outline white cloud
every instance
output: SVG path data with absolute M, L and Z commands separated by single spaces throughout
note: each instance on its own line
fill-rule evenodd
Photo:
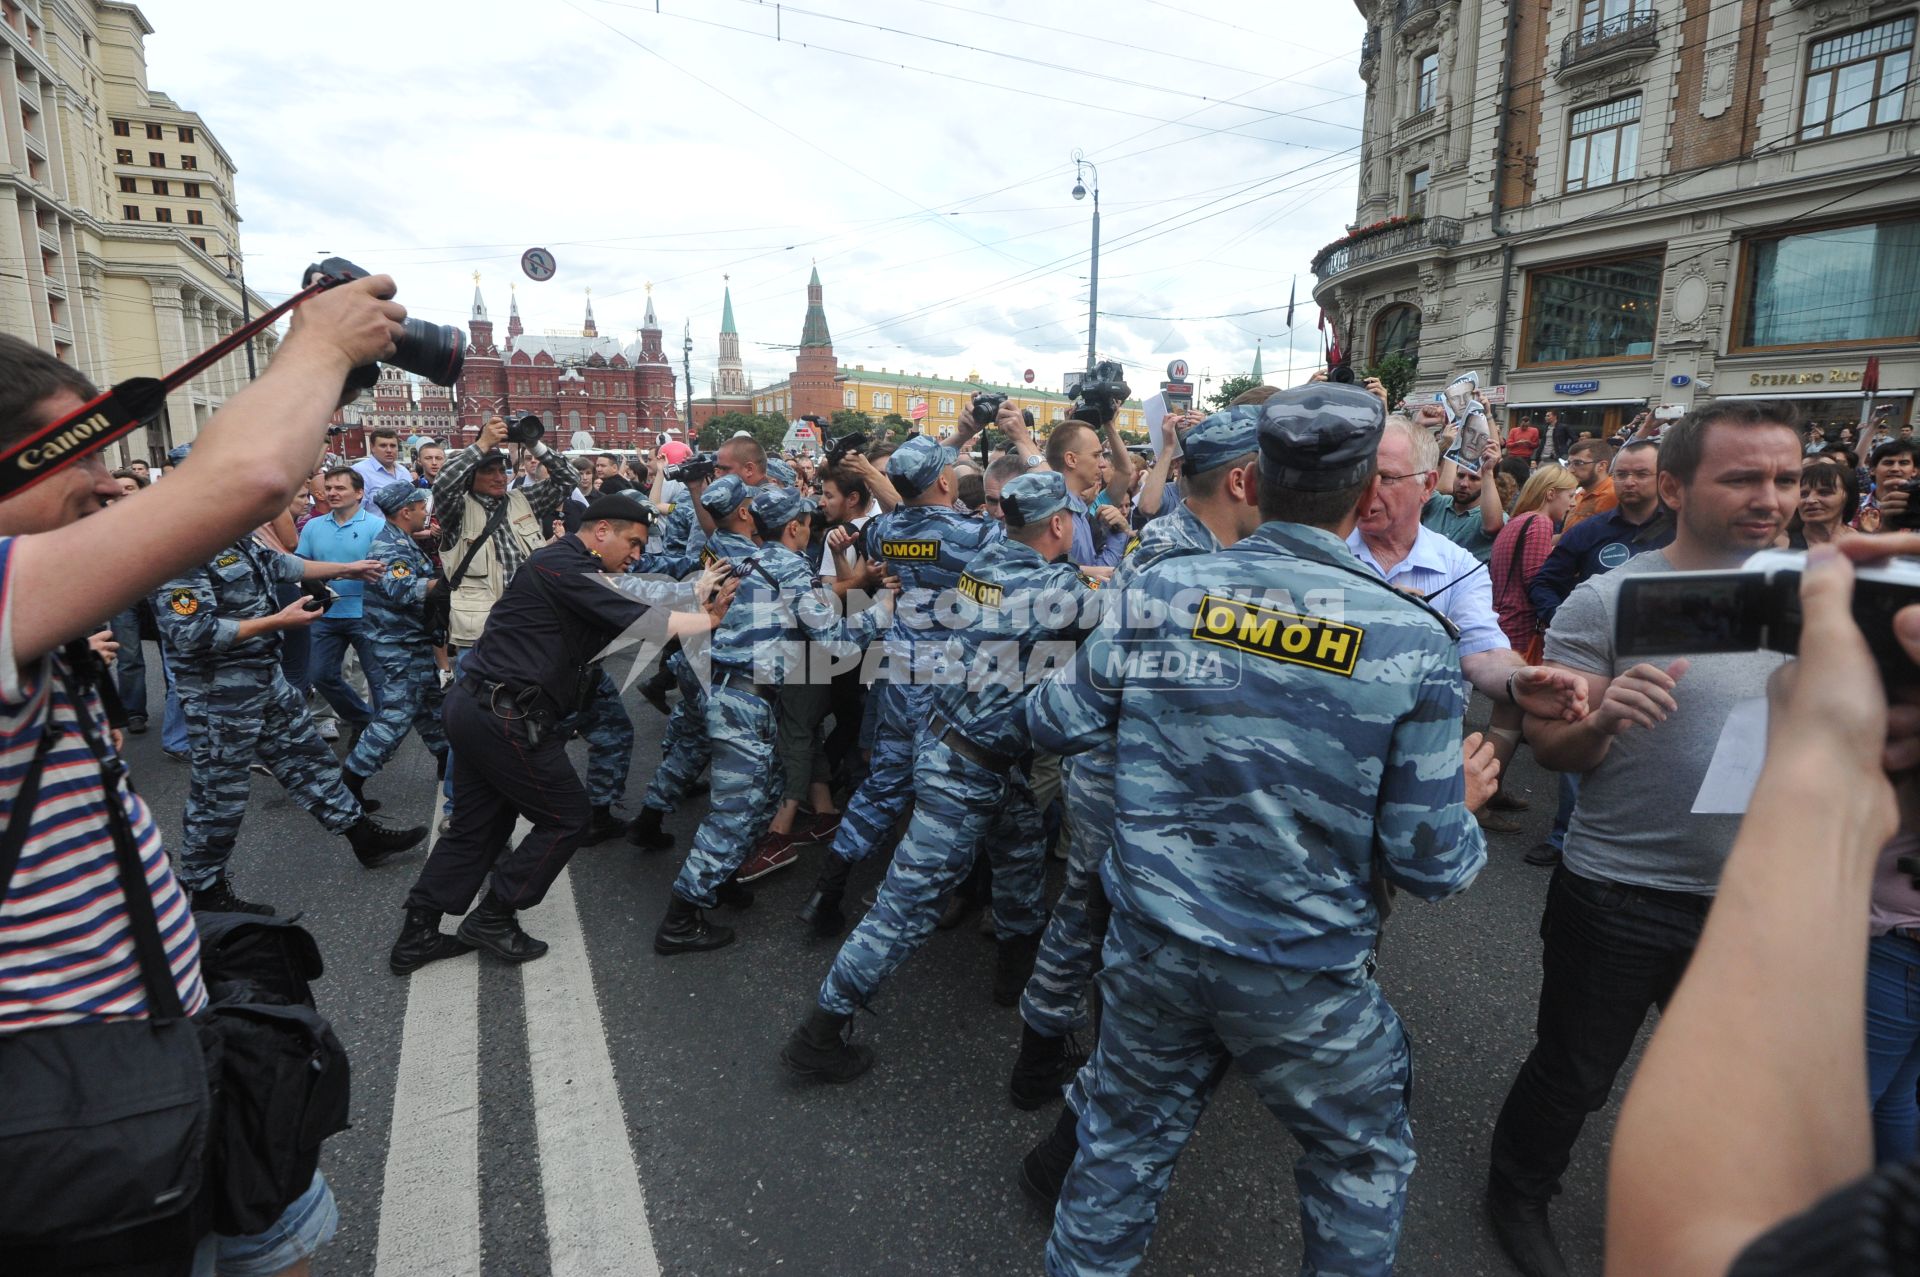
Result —
M 745 359 L 756 382 L 785 375 L 800 328 L 809 264 L 817 259 L 841 361 L 1012 380 L 1029 365 L 1049 385 L 1084 352 L 1090 203 L 1071 199 L 1075 146 L 1099 165 L 1103 231 L 1100 294 L 1101 319 L 1099 349 L 1148 386 L 1175 355 L 1217 379 L 1246 370 L 1263 336 L 1269 374 L 1285 369 L 1284 308 L 1228 320 L 1186 319 L 1286 306 L 1291 279 L 1300 276 L 1295 341 L 1302 373 L 1316 348 L 1308 258 L 1351 220 L 1361 95 L 1355 64 L 1365 23 L 1350 5 L 1316 7 L 1305 47 L 1293 38 L 1297 5 L 1212 3 L 1199 18 L 1157 1 L 813 0 L 802 7 L 871 27 L 780 9 L 746 0 L 639 2 L 267 5 L 229 0 L 146 0 L 150 84 L 200 113 L 236 161 L 250 284 L 270 296 L 284 294 L 321 249 L 395 275 L 414 314 L 464 324 L 477 269 L 496 325 L 504 327 L 511 281 L 529 329 L 577 327 L 589 285 L 600 330 L 633 334 L 649 280 L 677 370 L 681 324 L 692 322 L 696 392 L 712 372 L 723 275 L 730 275 Z M 556 252 L 559 277 L 539 286 L 519 275 L 519 251 L 537 243 Z

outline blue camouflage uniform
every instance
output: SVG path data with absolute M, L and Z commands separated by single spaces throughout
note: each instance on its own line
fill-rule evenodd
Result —
M 1084 1028 L 1089 1017 L 1084 998 L 1097 964 L 1098 948 L 1104 932 L 1104 898 L 1097 897 L 1099 868 L 1112 842 L 1114 743 L 1110 740 L 1066 759 L 1065 797 L 1070 841 L 1064 876 L 1021 1008 L 1024 1023 L 1043 1035 L 1057 1038 Z M 1144 526 L 1108 585 L 1109 599 L 1123 599 L 1139 575 L 1168 557 L 1220 550 L 1220 541 L 1184 501 Z M 1258 406 L 1245 405 L 1210 415 L 1180 438 L 1182 474 L 1197 475 L 1249 458 L 1257 449 Z
M 178 876 L 188 890 L 208 889 L 222 874 L 233 850 L 250 794 L 249 766 L 257 761 L 267 767 L 288 793 L 334 834 L 343 834 L 363 816 L 360 805 L 342 781 L 338 760 L 319 735 L 302 697 L 286 680 L 280 666 L 281 635 L 273 631 L 240 639 L 239 622 L 271 616 L 279 611 L 275 586 L 303 580 L 304 562 L 247 537 L 221 552 L 210 564 L 169 580 L 150 596 L 188 728 L 191 771 Z
M 443 692 L 426 622 L 425 601 L 438 576 L 435 565 L 411 536 L 389 521 L 375 537 L 367 556 L 385 565 L 384 576 L 366 586 L 362 626 L 384 678 L 374 719 L 362 733 L 342 766 L 360 777 L 371 777 L 389 762 L 410 726 L 437 761 L 444 762 L 448 746 L 441 717 Z M 426 491 L 412 485 L 390 484 L 372 498 L 388 518 L 415 501 L 426 501 Z
M 707 536 L 697 518 L 693 499 L 690 495 L 686 500 L 673 504 L 650 538 L 649 545 L 657 545 L 661 553 L 697 556 L 705 547 Z
M 702 909 L 717 906 L 719 890 L 751 853 L 775 813 L 782 786 L 776 751 L 775 696 L 789 671 L 803 672 L 807 639 L 834 655 L 855 654 L 876 636 L 886 618 L 884 609 L 872 609 L 843 621 L 833 597 L 799 554 L 771 541 L 763 545 L 732 531 L 712 535 L 708 548 L 735 565 L 741 584 L 711 642 L 712 679 L 706 698 L 706 735 L 711 753 L 711 804 L 673 886 L 675 896 Z M 725 476 L 709 487 L 701 499 L 718 518 L 725 518 L 750 497 L 758 526 L 767 536 L 811 510 L 811 503 L 789 490 L 749 488 L 733 476 Z
M 818 1006 L 837 1015 L 851 1014 L 933 932 L 942 897 L 965 880 L 984 841 L 993 865 L 994 925 L 999 939 L 1035 935 L 1044 926 L 1044 849 L 1040 817 L 1019 766 L 1030 745 L 1022 709 L 1025 689 L 1040 671 L 1065 667 L 1091 616 L 1094 592 L 1073 564 L 1049 562 L 1022 541 L 997 539 L 969 561 L 958 580 L 956 606 L 965 623 L 953 631 L 954 649 L 949 680 L 932 689 L 932 721 L 918 739 L 912 780 L 914 812 L 871 909 L 845 941 L 818 994 Z M 1061 476 L 1048 472 L 1015 477 L 1002 492 L 1009 519 L 1030 523 L 1068 508 Z
M 709 764 L 710 756 L 705 727 L 706 695 L 685 652 L 675 647 L 664 663 L 682 695 L 669 714 L 662 740 L 662 759 L 651 779 L 642 801 L 644 806 L 664 812 L 673 812 Z M 682 579 L 699 571 L 708 558 L 702 534 L 702 552 L 690 555 L 669 550 L 643 555 L 631 570 L 636 573 L 655 574 Z M 682 503 L 682 507 L 691 511 L 691 503 Z M 649 537 L 650 548 L 654 543 L 654 536 Z
M 1079 1150 L 1061 1193 L 1045 1261 L 1051 1277 L 1129 1273 L 1143 1256 L 1173 1164 L 1229 1063 L 1238 1061 L 1259 1097 L 1296 1137 L 1304 1273 L 1390 1274 L 1414 1158 L 1406 1106 L 1412 1071 L 1407 1037 L 1369 970 L 1381 916 L 1371 886 L 1376 874 L 1425 900 L 1464 889 L 1486 859 L 1482 833 L 1465 807 L 1460 721 L 1465 707 L 1454 637 L 1442 617 L 1373 577 L 1329 530 L 1270 522 L 1228 550 L 1165 560 L 1139 577 L 1134 591 L 1165 614 L 1104 625 L 1081 650 L 1070 677 L 1047 680 L 1026 706 L 1036 746 L 1071 753 L 1118 735 L 1114 844 L 1101 873 L 1113 914 L 1103 952 L 1100 1042 L 1080 1081 Z M 1310 385 L 1269 399 L 1260 429 L 1262 486 L 1334 492 L 1370 475 L 1383 417 L 1377 401 L 1349 387 Z
M 999 521 L 977 519 L 946 505 L 902 506 L 871 519 L 862 530 L 867 558 L 882 562 L 902 583 L 902 592 L 886 642 L 886 679 L 876 690 L 876 722 L 868 775 L 848 802 L 831 856 L 844 863 L 863 861 L 883 841 L 913 799 L 914 743 L 928 716 L 935 679 L 943 662 L 948 633 L 932 619 L 932 604 L 941 592 L 954 589 L 965 566 L 981 551 L 1005 536 Z M 922 435 L 908 439 L 888 460 L 887 473 L 906 498 L 927 490 L 955 460 L 955 452 Z

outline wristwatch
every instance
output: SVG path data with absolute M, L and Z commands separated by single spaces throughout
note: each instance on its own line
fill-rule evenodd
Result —
M 1025 460 L 1025 464 L 1028 469 L 1034 468 L 1042 464 L 1043 459 L 1041 455 L 1036 453 L 1028 456 Z

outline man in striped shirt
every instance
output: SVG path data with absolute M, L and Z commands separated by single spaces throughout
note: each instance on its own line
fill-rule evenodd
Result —
M 271 367 L 206 423 L 193 456 L 161 485 L 108 504 L 119 491 L 98 451 L 52 471 L 33 487 L 0 502 L 0 825 L 27 822 L 17 861 L 0 884 L 0 1037 L 148 1015 L 148 1001 L 135 954 L 107 816 L 110 802 L 126 813 L 178 996 L 190 1014 L 205 1006 L 197 933 L 149 808 L 106 763 L 114 748 L 99 698 L 64 649 L 176 573 L 200 563 L 284 509 L 305 479 L 350 370 L 391 353 L 405 309 L 390 301 L 394 282 L 383 275 L 340 286 L 304 304 Z M 0 450 L 85 405 L 95 391 L 83 376 L 18 338 L 0 335 Z M 330 1233 L 336 1216 L 323 1179 L 318 1179 L 268 1239 L 208 1239 L 229 1267 L 245 1261 L 267 1272 L 298 1264 Z M 40 1257 L 22 1269 L 56 1274 L 85 1263 L 88 1273 L 116 1273 L 169 1258 L 151 1226 Z M 30 811 L 17 810 L 20 791 L 44 740 L 41 777 Z

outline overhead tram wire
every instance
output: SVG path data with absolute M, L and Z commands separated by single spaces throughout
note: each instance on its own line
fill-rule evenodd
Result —
M 1132 111 L 1097 100 L 1065 98 L 1005 84 L 957 75 L 950 72 L 858 53 L 809 40 L 783 39 L 779 35 L 669 11 L 660 12 L 622 0 L 591 0 L 591 2 L 696 24 L 796 47 L 832 54 L 898 71 L 936 76 L 944 82 L 975 85 L 998 93 L 1010 93 L 1071 106 L 1152 121 L 1164 125 L 1172 122 L 1142 112 Z M 1328 148 L 1245 132 L 1236 127 L 1206 130 L 1233 134 L 1269 144 L 1324 151 Z M 1295 115 L 1312 123 L 1326 124 L 1306 113 L 1276 113 Z M 601 19 L 601 24 L 633 41 L 631 36 Z M 1360 125 L 1334 125 L 1339 128 L 1360 131 Z M 1225 99 L 1207 101 L 1209 106 L 1225 104 Z M 571 8 L 580 9 L 575 0 L 564 0 Z

